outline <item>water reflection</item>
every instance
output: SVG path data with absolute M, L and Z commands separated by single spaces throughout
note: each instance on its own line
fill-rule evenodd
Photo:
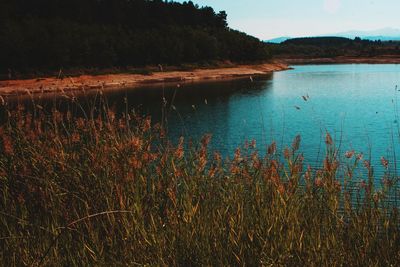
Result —
M 119 114 L 133 110 L 142 114 L 150 115 L 154 121 L 159 122 L 164 118 L 167 123 L 168 131 L 171 139 L 175 140 L 182 135 L 196 140 L 206 133 L 212 133 L 213 137 L 211 147 L 226 154 L 242 143 L 245 139 L 256 137 L 256 132 L 261 131 L 264 126 L 260 123 L 263 119 L 263 105 L 267 104 L 261 101 L 250 107 L 240 99 L 258 97 L 267 94 L 272 88 L 273 74 L 259 78 L 212 82 L 207 82 L 192 84 L 166 84 L 157 86 L 105 92 L 107 103 L 103 103 L 99 92 L 75 92 L 76 101 L 71 101 L 72 95 L 68 98 L 55 95 L 35 96 L 34 101 L 30 97 L 9 99 L 12 110 L 18 103 L 22 103 L 32 110 L 34 106 L 39 106 L 50 113 L 54 107 L 61 111 L 70 111 L 77 117 L 83 116 L 92 112 L 96 113 L 100 106 L 105 104 Z M 259 114 L 257 122 L 248 118 L 249 114 L 254 114 L 250 110 Z

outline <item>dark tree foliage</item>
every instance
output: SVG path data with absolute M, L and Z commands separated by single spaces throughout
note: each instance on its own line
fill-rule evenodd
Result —
M 223 11 L 217 13 L 210 7 L 200 7 L 190 2 L 180 3 L 156 0 L 0 0 L 0 72 L 11 70 L 26 72 L 34 70 L 52 70 L 61 68 L 142 66 L 149 64 L 177 64 L 204 61 L 219 60 L 246 61 L 266 59 L 269 54 L 265 45 L 257 39 L 240 32 L 232 30 L 227 25 L 227 14 Z
M 325 46 L 336 46 L 347 45 L 353 42 L 352 41 L 352 40 L 347 38 L 339 37 L 306 37 L 304 38 L 295 38 L 286 40 L 286 41 L 282 43 L 285 44 L 291 45 L 289 44 L 298 45 L 306 45 Z
M 377 41 L 364 40 L 358 37 L 351 39 L 339 37 L 310 37 L 306 38 L 298 38 L 290 39 L 280 44 L 268 44 L 269 47 L 272 54 L 277 57 L 306 57 L 310 58 L 325 57 L 332 58 L 340 56 L 365 57 L 388 55 L 400 55 L 399 47 L 400 42 L 392 41 L 383 42 L 379 40 Z

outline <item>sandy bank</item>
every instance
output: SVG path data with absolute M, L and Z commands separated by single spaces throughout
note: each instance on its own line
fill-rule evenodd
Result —
M 290 65 L 314 64 L 400 64 L 400 55 L 386 55 L 388 56 L 365 57 L 355 57 L 343 56 L 332 58 L 290 58 L 280 59 L 280 61 Z
M 262 75 L 275 71 L 288 70 L 287 64 L 275 62 L 276 63 L 268 63 L 253 65 L 239 65 L 234 67 L 211 69 L 196 69 L 189 71 L 180 71 L 156 72 L 148 75 L 136 74 L 120 74 L 98 75 L 94 76 L 86 75 L 75 77 L 67 77 L 62 79 L 56 78 L 40 78 L 24 80 L 14 80 L 0 81 L 0 95 L 6 96 L 9 95 L 14 95 L 61 92 L 67 92 L 79 90 L 104 89 L 104 90 L 111 89 L 131 88 L 140 87 L 145 85 L 172 82 L 182 83 L 189 82 L 193 82 L 209 80 L 231 79 Z

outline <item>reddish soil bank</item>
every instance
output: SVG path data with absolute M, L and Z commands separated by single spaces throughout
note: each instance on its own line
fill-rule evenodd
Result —
M 76 77 L 65 77 L 61 79 L 56 77 L 46 78 L 40 78 L 21 80 L 12 80 L 0 81 L 0 96 L 46 93 L 66 93 L 78 90 L 105 89 L 103 90 L 112 89 L 131 88 L 140 87 L 145 85 L 172 82 L 178 83 L 193 82 L 209 80 L 215 80 L 241 78 L 262 75 L 276 71 L 287 70 L 288 66 L 284 63 L 280 62 L 267 63 L 252 65 L 241 65 L 225 68 L 203 69 L 196 69 L 189 71 L 176 71 L 156 72 L 148 75 L 136 74 L 126 74 L 88 75 L 84 75 Z

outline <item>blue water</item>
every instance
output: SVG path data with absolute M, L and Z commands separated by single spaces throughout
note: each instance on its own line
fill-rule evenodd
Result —
M 275 140 L 281 149 L 291 144 L 294 137 L 299 134 L 302 138 L 301 149 L 308 163 L 319 164 L 325 152 L 325 136 L 327 131 L 331 134 L 342 156 L 346 151 L 353 150 L 364 155 L 364 159 L 370 159 L 375 168 L 375 176 L 381 176 L 384 170 L 379 162 L 382 156 L 388 159 L 391 165 L 392 174 L 398 168 L 400 157 L 400 138 L 398 105 L 400 100 L 400 88 L 396 88 L 400 82 L 400 65 L 309 65 L 305 66 L 295 66 L 293 70 L 275 73 L 266 79 L 253 82 L 247 81 L 220 83 L 211 86 L 215 90 L 227 87 L 235 89 L 223 94 L 210 94 L 199 92 L 202 87 L 180 89 L 191 91 L 191 98 L 184 98 L 174 103 L 176 110 L 169 119 L 171 135 L 176 136 L 182 134 L 199 138 L 200 134 L 209 132 L 213 134 L 212 148 L 230 155 L 235 148 L 241 145 L 247 140 L 255 139 L 261 152 L 265 151 L 267 145 Z M 210 90 L 210 85 L 204 84 L 203 86 Z
M 377 177 L 381 176 L 384 170 L 381 166 L 380 159 L 383 155 L 391 163 L 391 172 L 395 173 L 400 165 L 400 121 L 397 107 L 400 103 L 400 87 L 400 65 L 389 65 L 348 64 L 346 65 L 317 65 L 295 66 L 293 70 L 278 72 L 262 78 L 220 82 L 194 84 L 168 85 L 112 92 L 108 94 L 109 104 L 119 110 L 134 109 L 142 113 L 152 115 L 155 121 L 160 121 L 163 116 L 167 119 L 170 138 L 176 139 L 181 135 L 198 139 L 205 133 L 212 133 L 211 149 L 221 151 L 225 156 L 232 155 L 236 147 L 243 145 L 245 141 L 255 139 L 257 143 L 257 148 L 262 154 L 271 142 L 276 141 L 279 149 L 290 146 L 294 137 L 300 134 L 302 139 L 300 149 L 308 163 L 315 165 L 321 164 L 325 149 L 324 139 L 327 131 L 331 134 L 342 156 L 346 151 L 353 150 L 364 155 L 364 159 L 370 159 L 375 167 Z
M 231 93 L 219 95 L 205 95 L 199 92 L 203 88 L 190 88 L 199 97 L 173 103 L 177 111 L 168 119 L 172 136 L 182 134 L 198 137 L 200 133 L 213 133 L 213 148 L 226 153 L 232 152 L 234 148 L 251 139 L 257 140 L 259 150 L 264 151 L 267 144 L 276 141 L 282 148 L 290 144 L 295 136 L 300 134 L 302 138 L 301 150 L 309 162 L 317 161 L 324 151 L 324 141 L 326 132 L 330 133 L 343 152 L 354 149 L 357 153 L 362 153 L 367 160 L 370 156 L 374 165 L 379 165 L 381 156 L 386 157 L 394 166 L 396 155 L 400 156 L 399 144 L 400 138 L 398 113 L 399 93 L 396 86 L 400 83 L 400 65 L 309 65 L 305 66 L 295 66 L 293 70 L 275 73 L 269 78 L 254 82 L 246 81 L 223 83 L 212 86 L 222 88 L 227 86 L 236 87 Z M 302 96 L 308 97 L 306 102 Z

